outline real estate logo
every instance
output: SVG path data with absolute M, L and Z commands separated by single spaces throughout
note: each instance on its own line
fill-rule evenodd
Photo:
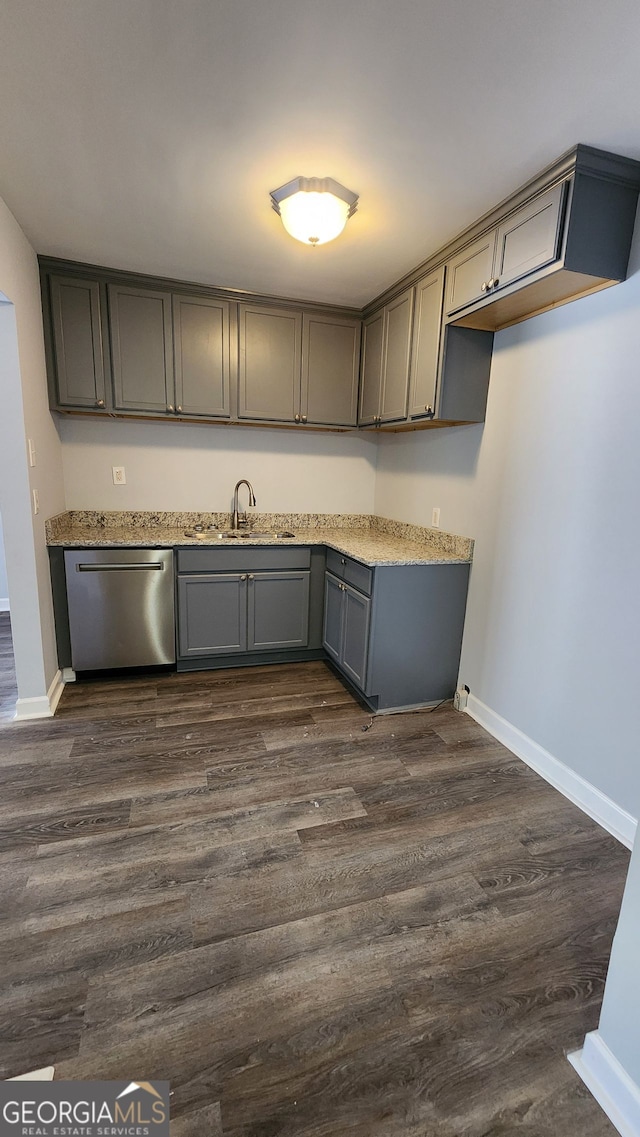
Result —
M 169 1082 L 64 1081 L 56 1082 L 10 1081 L 0 1083 L 0 1137 L 131 1137 L 169 1137 Z

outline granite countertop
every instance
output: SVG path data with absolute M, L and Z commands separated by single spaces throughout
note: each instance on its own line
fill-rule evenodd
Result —
M 252 514 L 250 520 L 251 528 L 272 533 L 288 530 L 296 535 L 292 538 L 223 538 L 218 530 L 228 529 L 228 514 L 185 514 L 100 513 L 85 511 L 70 511 L 47 521 L 47 542 L 50 546 L 98 548 L 103 547 L 216 547 L 325 545 L 369 565 L 409 565 L 470 563 L 474 541 L 445 532 L 365 515 Z M 206 527 L 203 532 L 194 532 L 194 526 L 200 524 Z

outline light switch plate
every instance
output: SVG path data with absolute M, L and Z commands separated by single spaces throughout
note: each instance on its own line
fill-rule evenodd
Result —
M 126 484 L 126 475 L 124 467 L 116 466 L 112 466 L 113 485 L 122 485 Z

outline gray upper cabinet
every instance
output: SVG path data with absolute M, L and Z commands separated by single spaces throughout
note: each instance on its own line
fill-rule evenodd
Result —
M 503 287 L 555 260 L 558 256 L 563 202 L 566 182 L 554 187 L 519 210 L 497 228 L 495 258 L 493 268 L 493 288 Z
M 487 282 L 491 279 L 493 264 L 496 233 L 492 231 L 475 241 L 455 256 L 447 265 L 447 297 L 446 310 L 448 314 L 482 298 L 487 293 Z
M 239 418 L 258 420 L 294 422 L 300 403 L 302 325 L 302 312 L 242 304 L 239 307 Z
M 446 310 L 448 316 L 481 300 L 490 300 L 502 289 L 552 263 L 559 258 L 563 208 L 567 186 L 566 181 L 551 188 L 508 216 L 505 221 L 485 234 L 455 256 L 446 267 L 448 280 Z
M 384 308 L 365 322 L 363 327 L 362 372 L 360 395 L 359 425 L 374 425 L 378 420 L 382 387 L 385 315 Z
M 380 418 L 380 422 L 400 421 L 406 418 L 407 412 L 408 384 L 414 297 L 414 289 L 409 289 L 385 308 L 385 341 L 384 364 Z
M 304 313 L 303 318 L 301 411 L 302 421 L 310 424 L 355 426 L 357 419 L 358 385 L 360 358 L 361 320 L 354 318 Z
M 101 325 L 99 282 L 71 277 L 52 276 L 50 281 L 53 341 L 55 361 L 55 384 L 57 401 L 60 405 L 101 410 L 105 407 L 105 383 Z
M 440 355 L 441 332 L 445 271 L 442 266 L 416 285 L 416 294 L 411 361 L 409 414 L 411 418 L 432 417 L 435 413 L 438 370 Z
M 114 397 L 114 405 L 117 410 L 147 412 L 165 412 L 173 408 L 174 385 L 171 294 L 117 285 L 108 285 Z
M 230 322 L 229 305 L 227 301 L 195 296 L 174 294 L 172 298 L 175 372 L 175 412 L 191 416 L 201 416 L 209 418 L 230 418 L 230 360 L 229 355 L 230 339 L 229 326 Z
M 402 294 L 365 322 L 363 350 L 359 425 L 374 425 L 406 419 L 414 296 L 413 288 Z

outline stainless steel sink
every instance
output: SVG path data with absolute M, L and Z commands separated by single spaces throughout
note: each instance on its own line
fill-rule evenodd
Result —
M 222 539 L 243 539 L 247 540 L 256 539 L 291 539 L 295 537 L 295 534 L 289 531 L 276 532 L 258 531 L 249 530 L 245 531 L 232 530 L 226 531 L 204 530 L 199 528 L 195 528 L 184 532 L 184 536 L 192 539 L 197 538 L 203 539 L 206 537 L 217 536 Z

